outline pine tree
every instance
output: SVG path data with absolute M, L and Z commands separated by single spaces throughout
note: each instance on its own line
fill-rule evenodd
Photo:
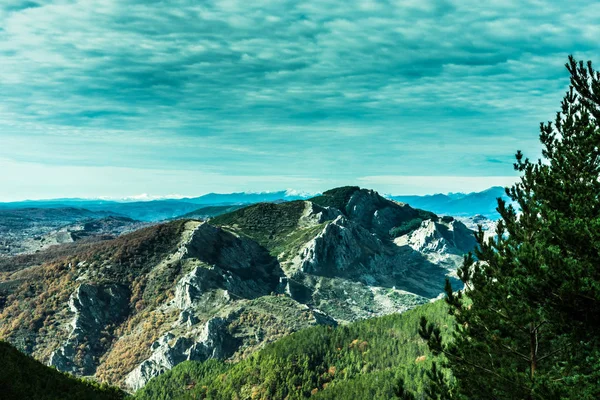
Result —
M 441 365 L 449 369 L 453 377 L 448 380 L 437 365 L 429 372 L 430 383 L 427 395 L 433 399 L 600 399 L 600 97 L 600 73 L 594 70 L 590 61 L 585 65 L 570 56 L 567 68 L 571 75 L 571 85 L 563 100 L 555 121 L 541 124 L 542 159 L 532 163 L 519 151 L 516 155 L 515 169 L 521 173 L 521 180 L 506 192 L 517 207 L 498 199 L 498 210 L 501 216 L 494 239 L 485 240 L 480 226 L 477 236 L 478 246 L 473 255 L 468 255 L 458 273 L 465 290 L 456 293 L 448 281 L 446 287 L 447 301 L 451 315 L 455 317 L 457 329 L 451 338 L 442 338 L 439 329 L 422 319 L 420 333 L 434 352 L 441 355 Z

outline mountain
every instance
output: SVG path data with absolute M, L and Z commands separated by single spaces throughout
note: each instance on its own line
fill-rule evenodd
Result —
M 452 194 L 440 194 L 421 196 L 390 196 L 391 199 L 401 202 L 409 204 L 414 207 L 426 209 L 443 215 L 464 216 L 469 216 L 482 215 L 490 219 L 496 220 L 500 217 L 496 210 L 497 204 L 497 198 L 502 198 L 508 202 L 509 198 L 507 197 L 503 187 L 492 187 L 481 192 L 475 192 L 467 194 L 456 193 Z
M 84 209 L 95 212 L 102 212 L 114 215 L 126 216 L 133 219 L 151 222 L 161 221 L 180 217 L 185 214 L 193 212 L 203 206 L 225 206 L 242 205 L 263 202 L 278 202 L 302 199 L 309 196 L 288 191 L 275 192 L 218 194 L 213 193 L 193 198 L 168 199 L 145 201 L 116 201 L 97 199 L 76 199 L 29 200 L 18 202 L 0 203 L 0 210 L 33 209 L 58 209 L 73 208 Z
M 78 400 L 82 399 L 97 400 L 116 400 L 124 398 L 124 394 L 117 389 L 72 377 L 48 367 L 30 357 L 25 355 L 7 343 L 0 341 L 0 360 L 2 360 L 2 368 L 0 368 L 0 385 L 1 391 L 0 395 L 3 400 L 20 400 L 25 399 L 48 400 Z
M 227 194 L 210 193 L 199 197 L 181 199 L 184 201 L 196 204 L 208 205 L 241 204 L 247 204 L 263 202 L 270 202 L 289 201 L 306 199 L 310 197 L 309 194 L 291 191 L 286 191 L 266 192 L 254 193 L 242 192 Z
M 154 222 L 186 217 L 189 213 L 192 218 L 204 218 L 212 216 L 221 211 L 206 209 L 198 214 L 194 214 L 198 210 L 208 207 L 220 207 L 225 210 L 230 207 L 267 202 L 277 203 L 281 202 L 309 199 L 309 194 L 287 191 L 253 193 L 242 192 L 226 194 L 211 193 L 198 197 L 174 199 L 162 199 L 146 201 L 120 201 L 96 199 L 68 199 L 34 200 L 6 203 L 0 203 L 0 210 L 33 209 L 54 209 L 76 208 L 128 217 L 137 220 L 149 222 Z M 465 217 L 479 214 L 491 219 L 497 219 L 498 215 L 495 209 L 497 205 L 496 198 L 501 197 L 507 199 L 502 187 L 493 187 L 482 192 L 465 194 L 459 193 L 440 194 L 423 196 L 386 196 L 390 199 L 409 204 L 413 207 L 429 210 L 439 214 Z
M 187 360 L 225 359 L 233 362 L 242 360 L 267 344 L 301 329 L 318 325 L 333 326 L 404 311 L 435 298 L 442 292 L 446 277 L 452 279 L 463 255 L 475 247 L 474 233 L 459 221 L 386 199 L 373 191 L 351 186 L 331 190 L 311 199 L 276 203 L 258 203 L 203 221 L 185 219 L 149 226 L 110 240 L 90 243 L 73 243 L 48 249 L 27 257 L 13 257 L 10 263 L 0 265 L 0 336 L 28 354 L 63 371 L 112 383 L 133 391 L 140 389 L 151 379 Z

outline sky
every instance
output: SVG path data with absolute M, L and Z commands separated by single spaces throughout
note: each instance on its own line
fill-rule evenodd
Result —
M 568 55 L 600 61 L 600 3 L 593 1 L 487 0 L 278 0 L 174 0 L 57 0 L 41 1 L 3 0 L 0 4 L 0 201 L 64 197 L 193 196 L 214 192 L 294 190 L 316 192 L 351 183 L 390 194 L 417 194 L 482 190 L 493 185 L 509 185 L 517 179 L 512 165 L 517 149 L 534 159 L 539 157 L 538 122 L 553 119 L 569 82 L 565 64 Z

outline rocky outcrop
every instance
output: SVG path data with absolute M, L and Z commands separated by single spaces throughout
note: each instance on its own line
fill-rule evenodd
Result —
M 343 214 L 338 210 L 331 207 L 324 207 L 316 204 L 306 200 L 305 204 L 305 208 L 304 212 L 300 218 L 298 225 L 301 227 L 318 225 L 324 223 L 324 222 L 333 220 Z
M 301 250 L 298 262 L 303 273 L 327 276 L 354 276 L 369 272 L 372 268 L 379 269 L 384 268 L 380 265 L 372 265 L 376 260 L 372 256 L 384 251 L 384 245 L 381 239 L 371 233 L 360 225 L 349 220 L 343 216 L 338 216 L 334 221 L 326 225 L 324 229 Z M 379 260 L 385 262 L 388 260 Z
M 204 326 L 197 336 L 176 336 L 172 333 L 168 333 L 163 336 L 152 345 L 152 355 L 127 375 L 125 382 L 131 390 L 137 390 L 145 385 L 150 379 L 163 373 L 183 361 L 190 360 L 202 361 L 212 358 L 224 359 L 232 355 L 237 349 L 239 345 L 226 330 L 227 320 L 220 318 L 211 318 Z
M 455 220 L 448 223 L 436 222 L 431 220 L 427 220 L 422 222 L 421 226 L 416 230 L 395 240 L 395 243 L 400 246 L 404 245 L 408 245 L 416 251 L 426 254 L 432 254 L 443 255 L 452 254 L 461 256 L 466 253 L 473 250 L 477 244 L 475 238 L 473 231 L 467 228 L 462 222 Z
M 204 222 L 195 230 L 191 239 L 187 245 L 187 252 L 184 258 L 195 258 L 207 264 L 215 267 L 223 271 L 228 271 L 242 279 L 261 280 L 276 287 L 283 273 L 276 258 L 270 255 L 269 251 L 252 240 L 237 236 L 232 233 Z
M 176 306 L 182 310 L 188 309 L 197 305 L 201 302 L 204 295 L 215 289 L 223 289 L 227 298 L 233 297 L 237 299 L 251 299 L 277 292 L 281 290 L 279 282 L 281 278 L 279 275 L 264 278 L 259 275 L 254 279 L 239 275 L 234 271 L 226 270 L 216 267 L 202 265 L 196 267 L 182 278 L 175 286 L 175 295 L 173 301 Z
M 391 229 L 419 216 L 419 212 L 407 205 L 394 202 L 382 197 L 375 191 L 362 189 L 353 194 L 347 204 L 345 209 L 347 217 L 356 222 L 363 227 L 383 237 L 387 237 Z
M 195 230 L 186 245 L 183 257 L 186 261 L 199 264 L 177 282 L 175 289 L 174 303 L 179 309 L 184 310 L 195 306 L 201 300 L 203 295 L 212 290 L 217 289 L 225 290 L 228 296 L 250 299 L 280 291 L 280 281 L 284 275 L 276 258 L 270 255 L 267 250 L 252 240 L 239 237 L 220 228 L 204 223 Z
M 497 221 L 488 218 L 479 214 L 472 217 L 462 217 L 456 218 L 460 221 L 465 224 L 466 227 L 474 231 L 478 231 L 480 225 L 484 233 L 484 239 L 486 240 L 496 237 L 496 233 Z
M 428 220 L 423 222 L 419 229 L 394 241 L 389 238 L 382 238 L 378 235 L 367 230 L 355 222 L 343 216 L 340 216 L 325 226 L 323 230 L 302 249 L 295 262 L 299 267 L 298 272 L 303 274 L 351 279 L 369 285 L 395 286 L 402 287 L 405 278 L 420 268 L 430 269 L 442 266 L 428 261 L 426 255 L 433 253 L 443 256 L 450 255 L 461 256 L 475 246 L 474 234 L 459 222 L 444 224 Z M 299 287 L 288 282 L 287 292 L 300 292 Z M 300 279 L 294 278 L 292 282 Z
M 129 311 L 129 300 L 130 294 L 127 287 L 116 284 L 97 285 L 81 284 L 71 296 L 69 302 L 70 311 L 76 314 L 71 322 L 72 330 L 66 342 L 58 349 L 51 354 L 49 364 L 55 367 L 59 370 L 80 375 L 93 375 L 97 366 L 97 361 L 105 349 L 100 346 L 103 332 L 108 325 L 116 325 L 122 321 Z

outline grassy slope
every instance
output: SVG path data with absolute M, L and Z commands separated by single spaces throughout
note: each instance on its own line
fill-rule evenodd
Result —
M 130 308 L 138 311 L 135 315 L 142 315 L 143 311 L 165 300 L 168 289 L 172 288 L 173 276 L 160 276 L 150 282 L 146 281 L 147 274 L 160 259 L 176 250 L 185 221 L 176 221 L 145 228 L 109 241 L 70 247 L 70 251 L 55 260 L 56 250 L 51 248 L 47 251 L 36 254 L 36 260 L 40 265 L 14 272 L 0 272 L 0 299 L 5 305 L 0 311 L 0 339 L 13 343 L 16 347 L 40 360 L 47 360 L 50 355 L 50 350 L 57 347 L 60 342 L 66 339 L 66 333 L 63 327 L 70 315 L 64 312 L 70 296 L 80 283 L 76 280 L 79 275 L 88 271 L 94 271 L 93 283 L 115 282 L 129 286 L 132 293 Z M 107 348 L 119 334 L 108 328 L 105 336 Z M 81 260 L 87 263 L 85 267 L 76 267 Z M 167 272 L 177 273 L 176 268 L 170 268 Z M 122 375 L 124 371 L 118 370 L 114 375 Z M 32 260 L 25 259 L 25 266 Z M 133 355 L 136 353 L 131 351 L 126 354 Z M 11 288 L 4 290 L 5 285 Z M 128 325 L 126 320 L 124 326 Z
M 403 379 L 408 389 L 416 393 L 422 393 L 424 371 L 431 366 L 431 356 L 424 343 L 418 338 L 417 329 L 421 315 L 426 315 L 430 321 L 435 321 L 446 330 L 453 325 L 443 302 L 427 304 L 405 313 L 370 319 L 335 328 L 320 326 L 303 330 L 279 340 L 237 364 L 229 365 L 213 360 L 206 363 L 188 362 L 178 365 L 172 370 L 150 381 L 148 385 L 133 397 L 138 400 L 157 399 L 190 399 L 195 398 L 222 399 L 301 399 L 311 397 L 318 399 L 352 398 L 391 399 L 399 379 Z
M 3 400 L 22 399 L 51 400 L 68 400 L 73 399 L 106 400 L 121 399 L 125 396 L 117 389 L 75 378 L 47 367 L 34 359 L 23 354 L 7 343 L 0 341 L 0 396 Z
M 292 252 L 312 238 L 324 226 L 301 228 L 297 225 L 307 205 L 304 201 L 292 201 L 278 204 L 270 203 L 261 203 L 249 206 L 233 212 L 212 218 L 209 223 L 218 226 L 225 226 L 256 241 L 270 251 L 272 255 L 277 256 L 284 252 Z
M 343 214 L 347 215 L 346 206 L 350 199 L 355 192 L 360 190 L 360 188 L 356 186 L 346 186 L 333 189 L 323 192 L 323 194 L 310 199 L 309 200 L 314 203 L 324 207 L 333 207 L 339 209 Z

